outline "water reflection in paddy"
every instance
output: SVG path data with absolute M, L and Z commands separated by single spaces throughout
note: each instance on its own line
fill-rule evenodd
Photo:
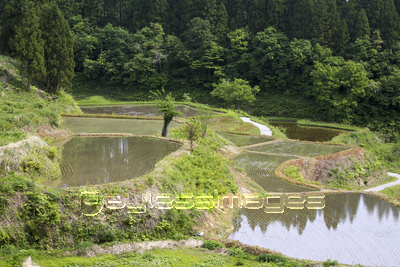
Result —
M 48 185 L 55 187 L 67 187 L 80 186 L 90 184 L 100 184 L 125 180 L 140 176 L 152 171 L 156 163 L 164 157 L 179 148 L 179 144 L 163 140 L 137 137 L 74 137 L 64 144 L 60 164 L 62 172 L 62 178 L 58 180 L 50 182 Z
M 327 155 L 339 152 L 351 148 L 347 146 L 332 145 L 301 142 L 289 141 L 282 141 L 280 142 L 275 142 L 250 148 L 247 150 L 254 151 L 272 153 L 284 154 L 288 154 L 300 156 L 307 156 L 311 157 L 323 155 Z
M 114 106 L 92 107 L 81 107 L 81 109 L 84 113 L 93 114 L 113 114 L 137 116 L 148 116 L 146 117 L 155 116 L 163 116 L 154 105 L 141 105 L 139 106 Z M 186 117 L 197 116 L 198 110 L 189 106 L 185 105 L 178 105 L 176 109 L 184 114 L 182 115 Z M 215 114 L 219 114 L 221 113 L 213 112 Z
M 241 147 L 246 146 L 276 140 L 276 139 L 271 137 L 259 135 L 249 135 L 233 134 L 225 132 L 218 132 L 219 135 L 232 142 L 237 146 Z
M 281 179 L 275 175 L 275 171 L 277 167 L 285 161 L 295 157 L 285 156 L 267 155 L 263 154 L 255 153 L 246 152 L 248 153 L 243 153 L 233 158 L 232 160 L 235 164 L 235 165 L 245 169 L 246 173 L 265 190 L 269 192 L 300 192 L 313 191 L 314 189 L 310 187 L 293 184 Z
M 163 120 L 147 120 L 125 119 L 103 118 L 74 117 L 73 117 L 63 117 L 63 121 L 62 125 L 70 130 L 75 133 L 129 133 L 137 135 L 152 135 L 162 131 L 163 124 Z M 170 122 L 169 129 L 171 129 L 179 126 L 179 124 L 174 122 Z
M 304 141 L 313 141 L 324 142 L 329 141 L 333 138 L 341 133 L 347 132 L 335 129 L 317 127 L 310 127 L 298 125 L 296 122 L 271 121 L 270 123 L 271 125 L 286 128 L 286 136 L 291 139 L 296 139 Z
M 280 252 L 291 257 L 305 259 L 325 261 L 330 258 L 337 260 L 341 263 L 352 264 L 356 263 L 373 266 L 400 266 L 400 246 L 399 208 L 389 203 L 372 196 L 353 193 L 345 194 L 331 194 L 325 196 L 325 208 L 321 210 L 290 210 L 286 208 L 283 214 L 266 213 L 261 210 L 254 210 L 242 209 L 240 216 L 235 220 L 235 231 L 228 237 L 246 244 L 264 247 Z

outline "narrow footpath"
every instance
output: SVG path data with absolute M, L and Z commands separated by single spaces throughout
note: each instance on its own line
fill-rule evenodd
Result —
M 392 173 L 388 172 L 388 175 L 391 176 L 395 177 L 399 180 L 389 183 L 385 184 L 375 187 L 365 190 L 363 191 L 376 192 L 377 192 L 389 187 L 400 184 L 400 174 Z
M 260 129 L 261 135 L 265 135 L 272 136 L 272 132 L 270 128 L 266 126 L 259 123 L 258 123 L 251 121 L 251 119 L 247 117 L 240 117 L 244 122 L 248 122 L 252 124 Z
M 397 181 L 396 181 L 378 186 L 368 189 L 367 189 L 363 191 L 373 192 L 377 192 L 392 186 L 400 184 L 400 174 L 392 173 L 388 172 L 388 175 L 397 178 Z M 265 135 L 272 136 L 272 132 L 271 129 L 264 125 L 251 121 L 251 119 L 247 117 L 240 117 L 244 122 L 248 122 L 252 124 L 260 129 L 261 135 Z

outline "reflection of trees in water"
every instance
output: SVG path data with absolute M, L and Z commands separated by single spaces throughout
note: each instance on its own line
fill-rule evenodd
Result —
M 244 216 L 246 216 L 250 227 L 254 231 L 257 226 L 260 227 L 261 231 L 265 234 L 269 225 L 273 223 L 279 223 L 288 230 L 292 227 L 297 229 L 299 235 L 301 235 L 306 227 L 308 222 L 314 222 L 318 214 L 318 215 L 322 214 L 324 219 L 325 225 L 328 229 L 337 229 L 338 225 L 347 221 L 347 220 L 351 223 L 353 222 L 357 214 L 359 207 L 364 208 L 362 205 L 364 204 L 369 214 L 373 213 L 376 209 L 380 221 L 384 216 L 388 217 L 391 213 L 397 222 L 399 215 L 399 208 L 378 198 L 371 196 L 355 193 L 347 193 L 345 194 L 331 194 L 325 196 L 325 208 L 321 210 L 310 210 L 305 208 L 300 210 L 291 210 L 285 207 L 285 211 L 279 214 L 269 213 L 265 213 L 262 209 L 256 210 L 242 209 L 241 213 L 234 222 L 235 231 L 237 231 L 241 228 Z
M 399 219 L 399 208 L 395 207 L 395 206 L 390 204 L 387 202 L 382 200 L 378 201 L 375 200 L 378 199 L 370 196 L 363 195 L 363 201 L 367 208 L 368 212 L 368 214 L 372 214 L 376 211 L 379 217 L 380 222 L 381 221 L 383 217 L 388 217 L 392 211 L 392 213 L 394 218 L 397 220 Z
M 283 213 L 265 213 L 263 209 L 256 210 L 242 209 L 241 214 L 234 222 L 234 226 L 236 230 L 240 229 L 243 218 L 242 216 L 246 216 L 248 220 L 249 225 L 253 231 L 258 226 L 261 230 L 264 234 L 267 230 L 268 225 L 273 223 L 278 222 L 283 226 L 289 231 L 290 227 L 293 227 L 297 229 L 299 234 L 301 235 L 306 227 L 307 221 L 313 222 L 316 218 L 317 210 L 310 210 L 306 209 L 302 210 L 290 210 L 286 208 Z
M 160 140 L 137 137 L 88 137 L 86 138 L 72 138 L 70 142 L 66 143 L 62 154 L 62 162 L 71 166 L 74 174 L 67 183 L 71 186 L 89 183 L 93 184 L 130 179 L 144 174 L 150 171 L 158 161 L 179 147 L 179 145 L 174 143 Z

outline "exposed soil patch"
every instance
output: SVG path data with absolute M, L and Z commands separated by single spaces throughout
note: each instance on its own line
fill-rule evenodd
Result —
M 380 183 L 388 179 L 388 175 L 383 169 L 376 165 L 371 155 L 360 147 L 356 147 L 349 150 L 339 152 L 334 154 L 312 158 L 307 157 L 288 161 L 283 164 L 276 170 L 276 174 L 284 178 L 289 179 L 284 173 L 284 169 L 290 166 L 294 166 L 298 167 L 303 178 L 312 182 L 319 182 L 323 185 L 325 185 L 332 181 L 336 181 L 339 183 L 348 183 L 351 187 L 358 188 L 363 188 Z

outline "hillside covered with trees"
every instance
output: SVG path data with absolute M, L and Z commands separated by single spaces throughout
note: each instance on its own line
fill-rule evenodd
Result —
M 56 91 L 59 86 L 69 88 L 74 68 L 77 84 L 93 81 L 129 93 L 147 92 L 164 88 L 179 95 L 189 93 L 197 100 L 209 98 L 214 85 L 222 78 L 227 80 L 244 79 L 252 86 L 260 86 L 259 102 L 274 95 L 309 101 L 313 106 L 301 115 L 292 113 L 292 117 L 306 117 L 355 124 L 386 132 L 392 138 L 397 138 L 400 95 L 397 85 L 400 80 L 399 62 L 400 58 L 398 4 L 395 0 L 351 1 L 273 0 L 235 1 L 223 0 L 180 1 L 176 0 L 145 1 L 137 0 L 65 0 L 36 2 L 11 0 L 0 3 L 2 21 L 1 30 L 1 53 L 13 55 L 24 63 L 26 75 L 46 85 L 49 91 Z M 252 114 L 278 116 L 265 110 L 256 109 Z M 71 47 L 71 33 L 73 41 L 73 57 Z M 30 43 L 30 48 L 22 46 Z

